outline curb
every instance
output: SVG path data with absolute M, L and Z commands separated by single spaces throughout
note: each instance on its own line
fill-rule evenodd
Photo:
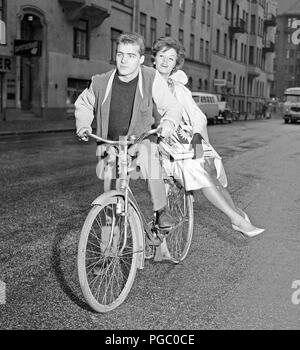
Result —
M 0 136 L 7 136 L 32 134 L 43 133 L 49 133 L 66 132 L 71 132 L 69 131 L 75 132 L 75 129 L 61 129 L 59 130 L 53 129 L 49 130 L 26 130 L 14 131 L 0 132 Z

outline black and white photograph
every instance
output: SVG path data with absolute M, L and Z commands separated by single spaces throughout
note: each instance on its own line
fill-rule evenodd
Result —
M 202 332 L 214 330 L 300 330 L 300 0 L 0 0 L 0 334 L 15 334 L 8 331 L 70 331 L 90 331 L 99 336 L 99 346 L 119 345 L 132 348 L 150 345 L 202 345 Z

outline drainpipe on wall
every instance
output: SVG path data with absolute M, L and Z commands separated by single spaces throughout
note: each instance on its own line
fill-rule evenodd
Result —
M 139 0 L 133 0 L 133 10 L 132 27 L 132 32 L 137 32 L 138 30 L 137 31 L 137 26 L 138 22 L 137 24 L 139 9 Z

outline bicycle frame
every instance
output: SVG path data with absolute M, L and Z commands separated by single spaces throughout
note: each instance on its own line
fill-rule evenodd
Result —
M 95 199 L 92 203 L 92 205 L 98 205 L 103 206 L 107 198 L 116 197 L 120 196 L 124 198 L 124 210 L 123 214 L 125 218 L 125 230 L 124 235 L 127 236 L 128 204 L 130 204 L 138 215 L 141 226 L 137 231 L 140 232 L 138 242 L 138 268 L 141 269 L 144 267 L 145 255 L 145 242 L 146 236 L 153 245 L 157 245 L 159 244 L 147 222 L 129 186 L 130 177 L 130 173 L 133 169 L 128 168 L 128 145 L 133 144 L 137 144 L 146 137 L 158 132 L 154 129 L 135 140 L 129 141 L 125 138 L 119 141 L 111 141 L 100 138 L 92 134 L 87 135 L 97 140 L 105 143 L 117 146 L 119 151 L 118 158 L 118 165 L 120 169 L 119 173 L 120 177 L 117 182 L 116 186 L 117 188 L 113 190 L 106 191 Z M 107 188 L 106 184 L 103 188 Z

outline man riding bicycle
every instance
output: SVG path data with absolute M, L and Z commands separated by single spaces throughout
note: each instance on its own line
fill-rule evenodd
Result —
M 139 136 L 148 131 L 155 123 L 153 115 L 160 115 L 158 122 L 162 137 L 172 136 L 179 124 L 182 114 L 182 107 L 171 94 L 165 81 L 155 69 L 143 66 L 145 46 L 143 37 L 135 33 L 126 33 L 120 35 L 117 42 L 116 63 L 116 68 L 106 73 L 93 76 L 88 88 L 84 90 L 75 102 L 75 112 L 77 135 L 84 141 L 88 140 L 86 133 L 92 131 L 91 125 L 95 116 L 97 123 L 97 135 L 101 137 L 116 140 L 123 136 L 135 135 Z M 156 222 L 160 229 L 170 229 L 174 224 L 174 220 L 168 211 L 166 194 L 162 171 L 158 153 L 157 144 L 148 139 L 143 141 L 138 150 L 139 152 L 137 160 L 143 178 L 148 181 L 148 185 L 153 205 L 153 209 L 156 214 Z M 103 166 L 104 148 L 99 144 L 96 154 L 98 158 L 97 174 L 100 178 L 101 167 Z M 156 108 L 159 113 L 153 113 Z

